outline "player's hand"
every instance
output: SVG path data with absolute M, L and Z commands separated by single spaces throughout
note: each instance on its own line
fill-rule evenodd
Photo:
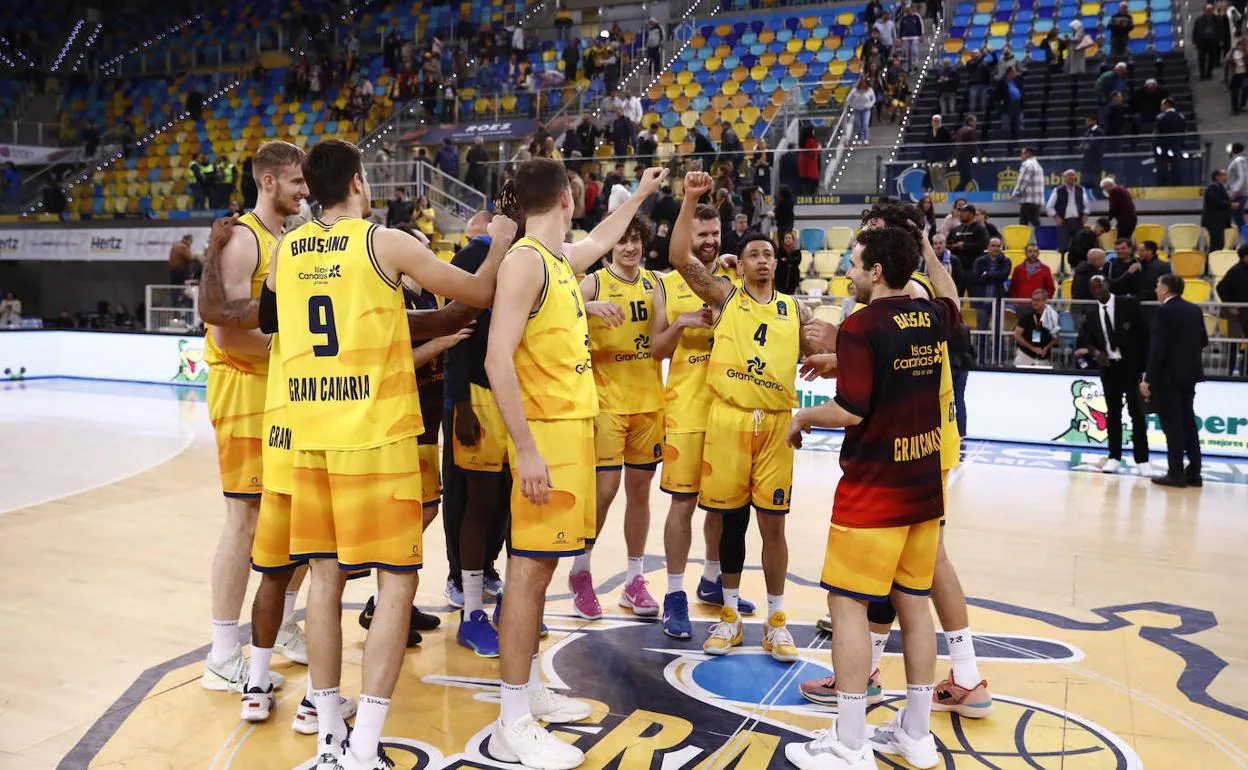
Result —
M 684 192 L 686 199 L 698 200 L 713 189 L 714 180 L 708 173 L 699 171 L 694 171 L 686 174 L 684 184 Z
M 1135 273 L 1139 272 L 1142 268 L 1140 263 L 1137 261 L 1131 264 L 1128 268 L 1128 273 Z
M 650 167 L 644 172 L 635 194 L 643 197 L 648 197 L 658 192 L 666 181 L 670 172 L 666 167 Z
M 459 402 L 454 405 L 453 424 L 455 438 L 462 445 L 468 447 L 476 446 L 480 442 L 482 434 L 480 423 L 469 402 Z
M 441 352 L 447 351 L 466 339 L 472 334 L 476 323 L 475 320 L 454 333 L 435 338 L 433 342 Z
M 711 328 L 713 319 L 712 312 L 709 308 L 705 307 L 694 311 L 690 311 L 682 314 L 677 317 L 676 322 L 682 328 Z
M 586 303 L 585 310 L 589 315 L 597 317 L 603 321 L 607 328 L 616 328 L 626 321 L 623 311 L 619 306 L 612 302 L 606 301 L 595 301 Z
M 492 240 L 510 243 L 514 240 L 518 228 L 517 223 L 505 215 L 497 214 L 488 225 L 486 229 Z
M 1139 386 L 1139 391 L 1142 396 L 1147 399 L 1151 398 L 1151 388 L 1150 384 L 1146 381 L 1142 381 Z
M 835 353 L 837 338 L 839 331 L 839 326 L 820 319 L 811 319 L 801 326 L 801 332 L 804 339 L 817 346 L 825 353 Z
M 820 378 L 827 378 L 836 376 L 837 370 L 837 356 L 833 353 L 826 353 L 807 356 L 802 363 L 799 369 L 799 376 L 806 381 L 810 382 Z
M 212 222 L 206 254 L 219 254 L 227 245 L 233 232 L 233 228 L 238 220 L 237 214 L 218 218 Z
M 549 499 L 549 491 L 553 486 L 547 465 L 538 451 L 534 450 L 523 452 L 517 452 L 516 461 L 516 467 L 523 496 L 534 505 L 545 505 Z
M 739 259 L 737 255 L 729 254 L 721 254 L 718 261 L 725 271 L 732 272 L 737 271 L 739 264 Z
M 788 445 L 796 449 L 800 449 L 803 444 L 803 433 L 810 433 L 811 427 L 805 423 L 804 410 L 799 410 L 791 419 L 788 431 L 788 437 L 787 441 Z

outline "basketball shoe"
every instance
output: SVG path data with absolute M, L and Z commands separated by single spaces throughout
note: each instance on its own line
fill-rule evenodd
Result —
M 274 649 L 290 661 L 303 665 L 307 665 L 308 661 L 305 636 L 302 629 L 297 622 L 292 619 L 282 625 L 276 638 Z
M 215 691 L 231 691 L 243 694 L 245 682 L 250 668 L 249 659 L 242 655 L 241 647 L 235 647 L 231 656 L 221 663 L 214 663 L 209 655 L 206 659 L 204 672 L 201 678 L 201 685 L 203 689 Z M 285 680 L 283 676 L 276 672 L 271 672 L 270 677 L 274 689 L 281 689 Z
M 592 713 L 592 707 L 587 703 L 555 692 L 543 684 L 530 684 L 528 694 L 530 712 L 534 718 L 549 724 L 576 722 L 588 718 Z
M 569 586 L 574 595 L 574 608 L 577 614 L 586 620 L 593 620 L 601 618 L 603 613 L 599 600 L 595 592 L 591 573 L 586 570 L 578 572 L 569 575 Z
M 769 618 L 764 630 L 763 649 L 770 654 L 774 660 L 784 663 L 792 663 L 798 659 L 799 653 L 792 636 L 787 627 L 785 614 L 781 611 L 777 611 Z
M 968 689 L 957 684 L 954 679 L 951 671 L 948 678 L 934 686 L 932 711 L 953 712 L 967 718 L 977 719 L 986 717 L 992 714 L 994 709 L 991 693 L 986 680 L 981 680 L 974 688 Z
M 722 575 L 713 582 L 705 578 L 700 579 L 696 592 L 696 596 L 701 603 L 717 606 L 723 606 L 723 596 Z M 755 604 L 739 596 L 738 601 L 738 612 L 744 616 L 752 616 L 756 610 Z
M 584 754 L 580 749 L 557 738 L 537 723 L 532 715 L 526 714 L 509 726 L 503 725 L 501 719 L 495 722 L 488 744 L 488 751 L 491 758 L 502 762 L 517 763 L 535 770 L 572 770 L 584 762 Z
M 317 710 L 313 702 L 305 695 L 298 707 L 292 722 L 291 729 L 298 734 L 309 735 L 316 735 L 319 731 L 319 723 Z M 340 696 L 340 714 L 343 720 L 349 720 L 355 715 L 357 708 L 357 702 L 351 698 Z
M 802 682 L 799 686 L 799 690 L 803 697 L 809 701 L 822 705 L 834 705 L 838 702 L 835 675 Z M 879 668 L 870 675 L 866 692 L 868 704 L 877 704 L 883 701 L 884 697 L 882 693 L 882 681 Z
M 921 738 L 912 738 L 902 727 L 902 721 L 905 710 L 903 706 L 892 721 L 876 728 L 869 740 L 869 745 L 880 753 L 900 756 L 913 766 L 922 770 L 935 767 L 940 763 L 940 756 L 936 748 L 934 736 L 929 732 Z
M 785 746 L 785 757 L 800 770 L 876 770 L 877 765 L 871 743 L 867 742 L 859 749 L 852 749 L 836 739 L 835 724 L 832 728 L 814 731 L 814 740 L 806 743 L 793 742 Z
M 644 577 L 638 575 L 626 584 L 619 600 L 619 606 L 632 610 L 634 614 L 643 617 L 653 617 L 658 615 L 659 607 L 656 601 L 648 591 Z
M 395 762 L 386 755 L 383 748 L 379 746 L 375 757 L 364 760 L 356 759 L 349 749 L 349 744 L 344 743 L 343 751 L 336 764 L 335 770 L 389 770 L 395 767 Z
M 739 615 L 730 608 L 724 607 L 721 611 L 721 621 L 711 627 L 709 635 L 703 646 L 704 652 L 713 655 L 723 655 L 728 653 L 733 647 L 741 645 L 743 640 L 743 625 Z
M 259 687 L 245 687 L 243 692 L 240 718 L 245 721 L 252 722 L 262 722 L 268 720 L 275 702 L 273 685 L 271 681 L 266 690 Z
M 497 630 L 491 625 L 488 617 L 483 610 L 474 610 L 469 617 L 465 617 L 461 609 L 459 627 L 457 631 L 457 643 L 461 646 L 470 649 L 478 656 L 488 658 L 495 658 L 499 656 L 499 639 Z
M 667 593 L 664 598 L 662 624 L 664 634 L 674 639 L 691 639 L 692 631 L 689 615 L 687 595 L 682 591 Z

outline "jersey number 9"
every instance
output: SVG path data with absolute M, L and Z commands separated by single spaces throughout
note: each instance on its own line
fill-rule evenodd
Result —
M 331 297 L 324 295 L 315 295 L 310 297 L 308 302 L 309 322 L 309 330 L 314 334 L 325 335 L 326 339 L 323 344 L 313 346 L 314 355 L 321 357 L 329 357 L 336 356 L 339 351 L 339 345 Z

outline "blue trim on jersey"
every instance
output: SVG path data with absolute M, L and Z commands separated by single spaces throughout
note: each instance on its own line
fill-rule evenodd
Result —
M 761 507 L 757 505 L 753 505 L 756 512 L 761 514 L 782 516 L 790 514 L 790 508 L 780 509 L 770 509 Z
M 621 471 L 624 466 L 616 464 L 618 465 L 599 465 L 595 467 L 596 472 L 602 472 Z
M 895 589 L 907 594 L 917 596 L 929 596 L 931 592 L 931 589 L 917 589 L 906 587 L 894 582 L 893 585 Z
M 263 574 L 278 573 L 291 571 L 301 566 L 304 566 L 304 563 L 299 561 L 293 561 L 289 564 L 277 567 L 262 567 L 256 564 L 252 560 L 251 565 L 252 570 Z
M 661 461 L 655 461 L 648 463 L 626 463 L 623 465 L 627 468 L 642 470 L 649 470 L 651 471 L 656 470 Z
M 509 555 L 519 556 L 533 558 L 559 558 L 579 556 L 585 554 L 585 549 L 583 548 L 572 551 L 548 551 L 528 550 L 509 548 L 508 551 Z
M 431 501 L 426 502 L 422 503 L 422 508 L 436 507 L 440 505 L 442 499 L 440 495 L 439 497 Z
M 660 491 L 674 497 L 696 497 L 700 495 L 700 492 L 680 492 L 671 490 L 664 487 L 660 483 Z
M 254 500 L 259 500 L 263 493 L 248 493 L 226 492 L 223 491 L 223 495 L 227 498 L 231 499 Z
M 720 508 L 703 504 L 699 504 L 698 507 L 705 511 L 719 514 L 738 513 L 743 511 L 747 512 L 751 504 L 747 502 L 746 504 L 733 508 Z
M 388 564 L 380 562 L 368 562 L 357 564 L 346 564 L 339 562 L 338 564 L 340 571 L 348 571 L 352 572 L 373 569 L 385 571 L 400 572 L 413 572 L 422 569 L 423 564 L 416 565 L 398 566 Z

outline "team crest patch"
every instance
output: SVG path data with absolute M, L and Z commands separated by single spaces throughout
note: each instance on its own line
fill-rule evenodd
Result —
M 776 306 L 777 312 L 779 316 L 787 316 L 787 303 L 784 301 L 777 301 Z
M 653 285 L 649 279 L 645 277 L 641 277 L 641 281 L 644 289 L 648 290 L 652 290 Z

